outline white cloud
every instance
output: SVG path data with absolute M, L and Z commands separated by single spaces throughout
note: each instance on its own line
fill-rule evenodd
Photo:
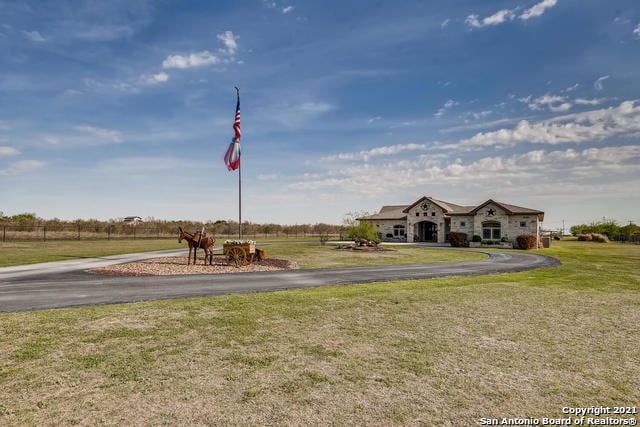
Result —
M 213 65 L 220 62 L 219 58 L 208 51 L 203 51 L 198 53 L 192 53 L 188 55 L 170 55 L 162 62 L 162 67 L 166 69 L 176 68 L 181 69 L 199 67 L 207 65 Z
M 546 94 L 541 97 L 535 99 L 528 104 L 528 107 L 532 110 L 542 110 L 546 107 L 555 112 L 564 112 L 570 110 L 573 104 L 566 102 L 567 98 L 563 96 L 559 96 L 555 95 Z
M 441 29 L 443 29 L 447 27 L 451 21 L 452 20 L 448 18 L 444 20 L 441 24 Z
M 111 129 L 99 128 L 87 125 L 81 125 L 74 128 L 80 132 L 87 133 L 101 142 L 114 143 L 122 143 L 124 140 L 120 131 L 115 130 Z
M 571 92 L 577 89 L 580 85 L 577 83 L 565 89 L 564 88 L 564 92 Z
M 527 20 L 532 18 L 541 16 L 546 10 L 556 5 L 558 0 L 543 0 L 532 7 L 524 11 L 519 17 L 522 20 Z
M 362 160 L 367 161 L 372 157 L 393 155 L 405 151 L 422 151 L 426 149 L 426 144 L 412 144 L 400 144 L 389 146 L 385 146 L 357 152 L 345 153 L 341 153 L 321 158 L 321 161 L 352 160 Z
M 490 16 L 480 19 L 478 15 L 473 14 L 468 16 L 465 20 L 466 24 L 473 28 L 481 28 L 487 26 L 491 26 L 500 24 L 509 21 L 513 20 L 515 17 L 515 9 L 503 9 Z
M 464 22 L 471 28 L 482 28 L 482 27 L 499 25 L 509 21 L 513 21 L 516 17 L 524 21 L 540 16 L 548 9 L 556 5 L 558 0 L 543 0 L 536 4 L 519 15 L 516 14 L 519 8 L 509 9 L 503 9 L 491 15 L 481 19 L 477 14 L 468 15 Z
M 588 99 L 584 98 L 577 98 L 573 100 L 568 99 L 568 97 L 555 95 L 546 94 L 536 99 L 531 100 L 530 97 L 521 99 L 521 101 L 528 103 L 528 107 L 532 110 L 538 111 L 547 108 L 551 111 L 556 112 L 566 112 L 572 108 L 573 104 L 582 105 L 589 105 L 594 106 L 602 103 L 607 99 L 601 98 Z
M 472 112 L 470 113 L 471 117 L 472 117 L 477 120 L 483 118 L 484 118 L 492 114 L 494 112 L 491 110 L 484 110 L 486 111 Z
M 439 108 L 437 112 L 433 114 L 435 115 L 433 116 L 440 117 L 446 113 L 446 111 L 456 106 L 460 103 L 452 99 L 448 99 L 444 104 L 443 107 Z
M 28 39 L 34 42 L 45 42 L 46 40 L 39 32 L 34 30 L 35 31 L 22 31 L 23 36 Z
M 377 117 L 373 117 L 367 120 L 367 121 L 369 124 L 373 123 L 382 119 L 382 117 L 380 116 L 375 116 Z
M 611 75 L 606 75 L 600 77 L 595 81 L 593 85 L 596 90 L 599 91 L 603 90 L 604 89 L 603 82 L 611 77 L 609 76 Z
M 636 26 L 633 30 L 633 34 L 636 39 L 640 39 L 640 23 L 636 25 Z
M 0 176 L 9 176 L 29 172 L 43 167 L 47 164 L 45 162 L 34 160 L 24 160 L 10 164 L 7 169 L 0 170 Z
M 143 75 L 141 78 L 142 82 L 145 83 L 153 85 L 156 84 L 163 83 L 169 80 L 169 76 L 168 74 L 164 72 L 160 72 L 160 73 L 152 75 Z
M 287 6 L 282 9 L 282 13 L 285 14 L 292 12 L 294 9 L 294 7 L 292 6 Z
M 622 137 L 640 134 L 640 104 L 636 101 L 624 101 L 619 106 L 562 116 L 536 123 L 532 123 L 526 120 L 522 120 L 512 129 L 502 129 L 495 131 L 483 133 L 479 133 L 468 139 L 461 140 L 458 144 L 447 146 L 449 148 L 455 147 L 465 149 L 490 146 L 499 147 L 510 147 L 524 142 L 545 144 L 578 143 L 590 141 L 599 141 L 614 137 Z
M 220 50 L 230 55 L 234 55 L 238 47 L 237 42 L 239 36 L 234 35 L 232 31 L 227 31 L 224 32 L 217 35 L 217 39 L 221 41 L 224 44 L 225 48 Z
M 469 130 L 478 129 L 483 129 L 495 127 L 497 126 L 510 124 L 519 122 L 521 118 L 505 118 L 486 122 L 474 123 L 467 123 L 463 125 L 456 126 L 445 128 L 439 130 L 440 133 L 449 133 Z
M 210 65 L 214 65 L 222 62 L 227 63 L 233 60 L 233 56 L 236 52 L 238 47 L 237 41 L 240 36 L 234 35 L 232 31 L 225 31 L 215 37 L 225 46 L 218 50 L 222 57 L 214 54 L 207 50 L 195 53 L 185 54 L 176 54 L 167 56 L 161 65 L 165 69 L 183 69 L 200 67 Z
M 558 182 L 563 182 L 563 189 L 593 183 L 602 189 L 604 195 L 611 196 L 611 187 L 622 193 L 629 193 L 629 189 L 619 183 L 635 182 L 640 169 L 640 145 L 631 145 L 618 147 L 591 148 L 580 151 L 572 149 L 554 151 L 536 150 L 509 156 L 486 157 L 466 162 L 460 159 L 451 160 L 445 157 L 425 155 L 415 159 L 401 162 L 363 163 L 346 167 L 334 164 L 328 171 L 298 177 L 288 187 L 295 190 L 322 190 L 333 189 L 366 196 L 396 194 L 399 189 L 413 193 L 424 187 L 460 185 L 466 188 L 479 188 L 484 192 L 488 188 L 494 188 L 500 182 L 500 191 L 512 191 L 519 195 L 526 189 L 544 194 L 558 194 Z
M 0 146 L 0 158 L 3 157 L 7 157 L 14 156 L 20 154 L 20 151 L 12 147 L 6 146 Z
M 582 105 L 598 105 L 604 102 L 607 99 L 601 98 L 588 99 L 584 98 L 578 98 L 573 101 L 575 104 Z

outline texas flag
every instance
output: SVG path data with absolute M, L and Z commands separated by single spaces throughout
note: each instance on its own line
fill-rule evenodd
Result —
M 238 169 L 240 165 L 240 140 L 241 136 L 240 125 L 240 106 L 239 91 L 236 87 L 237 93 L 237 103 L 234 123 L 233 125 L 234 133 L 235 131 L 234 137 L 227 150 L 224 157 L 224 161 L 229 171 L 232 171 Z

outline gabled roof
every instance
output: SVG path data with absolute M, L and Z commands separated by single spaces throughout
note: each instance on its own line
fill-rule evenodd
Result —
M 432 203 L 438 206 L 446 213 L 458 213 L 467 212 L 474 207 L 468 207 L 462 206 L 439 200 L 429 197 L 424 196 L 415 202 L 404 209 L 403 212 L 407 213 L 411 209 L 425 201 Z
M 492 203 L 504 210 L 509 215 L 537 215 L 540 221 L 544 221 L 544 212 L 542 211 L 508 204 L 490 199 L 478 206 L 462 206 L 425 196 L 410 205 L 391 205 L 383 206 L 377 214 L 371 215 L 357 219 L 368 220 L 403 220 L 407 218 L 407 213 L 413 208 L 426 201 L 435 205 L 441 208 L 445 214 L 454 216 L 473 215 L 486 206 Z
M 470 214 L 475 215 L 479 210 L 492 203 L 496 205 L 504 210 L 509 214 L 523 214 L 538 215 L 541 221 L 544 219 L 544 212 L 542 211 L 528 208 L 512 205 L 501 202 L 495 201 L 490 199 L 488 200 L 471 211 Z

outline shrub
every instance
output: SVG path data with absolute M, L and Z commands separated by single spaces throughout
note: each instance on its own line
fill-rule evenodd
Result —
M 472 242 L 478 243 L 482 242 L 482 237 L 478 235 L 474 235 L 472 238 Z
M 355 241 L 363 239 L 369 240 L 378 243 L 380 242 L 380 235 L 376 226 L 369 222 L 365 221 L 361 221 L 357 224 L 353 225 L 346 230 L 347 235 L 349 239 Z
M 447 241 L 450 243 L 452 247 L 463 247 L 467 246 L 467 235 L 466 233 L 458 232 L 450 232 L 447 237 Z
M 578 236 L 578 240 L 581 241 L 593 241 L 603 243 L 610 243 L 610 240 L 607 235 L 602 234 L 598 233 L 585 233 L 587 234 L 582 234 Z
M 610 239 L 607 236 L 607 235 L 596 233 L 592 233 L 591 235 L 592 241 L 603 243 L 610 243 Z
M 505 243 L 509 243 L 510 241 L 511 240 L 507 237 L 509 236 L 503 236 L 500 241 Z
M 356 242 L 363 239 L 379 243 L 381 240 L 381 234 L 376 226 L 371 222 L 364 219 L 357 219 L 360 218 L 364 218 L 369 215 L 365 212 L 359 213 L 348 213 L 344 220 L 344 227 L 345 225 L 344 236 L 348 239 Z
M 523 234 L 516 237 L 516 248 L 525 250 L 532 249 L 536 248 L 537 240 L 536 236 L 529 234 Z

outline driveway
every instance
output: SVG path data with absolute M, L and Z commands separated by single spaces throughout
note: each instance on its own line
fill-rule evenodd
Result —
M 86 270 L 98 267 L 156 257 L 184 255 L 184 249 L 137 254 L 121 255 L 11 267 L 0 268 L 0 312 L 13 312 L 170 299 L 308 288 L 342 284 L 369 283 L 396 280 L 419 279 L 450 276 L 465 276 L 515 272 L 561 265 L 558 259 L 526 252 L 514 252 L 480 251 L 489 255 L 489 259 L 471 262 L 338 268 L 223 274 L 172 276 L 116 277 L 97 275 Z

